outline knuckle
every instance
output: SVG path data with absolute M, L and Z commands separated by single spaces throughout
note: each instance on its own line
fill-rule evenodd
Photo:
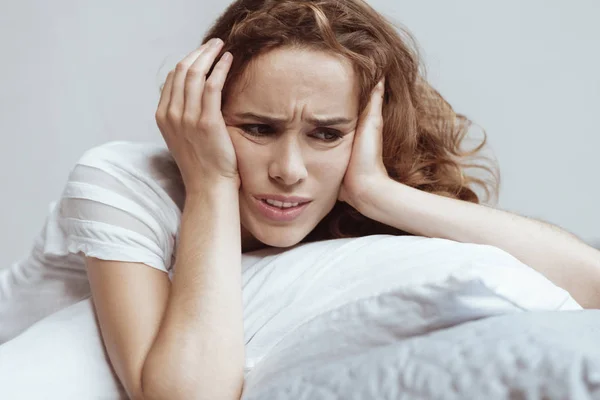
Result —
M 188 113 L 184 113 L 182 117 L 182 124 L 186 126 L 194 126 L 198 123 L 197 122 L 198 119 L 196 115 Z
M 167 111 L 166 116 L 167 117 L 166 119 L 171 122 L 179 122 L 181 119 L 181 113 L 177 110 L 173 108 L 171 108 Z
M 204 75 L 204 71 L 201 68 L 197 67 L 192 67 L 188 70 L 187 75 L 188 77 L 192 78 L 196 78 L 201 77 Z
M 372 126 L 376 129 L 382 129 L 384 125 L 383 119 L 381 118 L 374 118 L 372 122 Z
M 205 90 L 212 92 L 220 90 L 220 82 L 217 80 L 213 78 L 208 80 L 207 81 L 205 85 Z
M 156 124 L 158 127 L 160 131 L 164 133 L 166 130 L 165 128 L 168 126 L 162 118 L 160 118 L 156 117 L 155 120 L 156 120 Z
M 155 112 L 155 119 L 158 121 L 165 121 L 166 117 L 165 107 L 158 107 L 156 111 Z
M 183 72 L 187 71 L 188 67 L 184 62 L 180 62 L 176 64 L 175 71 L 179 72 Z
M 214 120 L 208 116 L 204 115 L 203 115 L 199 118 L 198 122 L 198 126 L 202 127 L 209 130 L 215 126 Z

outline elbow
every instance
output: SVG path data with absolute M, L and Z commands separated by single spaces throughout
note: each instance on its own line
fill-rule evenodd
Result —
M 141 378 L 138 382 L 138 384 L 130 389 L 126 387 L 127 394 L 129 399 L 132 400 L 146 400 L 153 397 L 147 396 L 146 395 L 142 382 L 143 382 Z
M 584 304 L 581 304 L 583 308 L 592 309 L 600 309 L 600 251 L 594 249 L 593 255 L 590 266 L 592 277 L 591 281 L 593 285 L 592 293 L 591 293 L 589 301 Z
M 158 371 L 154 372 L 145 368 L 144 369 L 139 392 L 137 394 L 138 397 L 131 397 L 135 400 L 185 400 L 194 399 L 227 400 L 239 400 L 242 394 L 244 383 L 243 367 L 241 374 L 241 379 L 230 379 L 231 385 L 216 384 L 204 385 L 198 379 L 180 371 L 174 375 L 172 370 L 168 373 L 168 368 L 164 366 Z M 190 379 L 185 379 L 186 375 Z
M 579 250 L 576 258 L 572 256 L 567 257 L 559 264 L 561 269 L 557 268 L 561 274 L 560 278 L 562 283 L 557 285 L 568 291 L 574 300 L 584 309 L 600 309 L 600 251 L 588 246 L 586 246 Z
M 151 367 L 149 362 L 146 362 L 143 367 L 141 373 L 137 392 L 130 396 L 132 400 L 156 400 L 160 399 L 173 398 L 172 396 L 165 396 L 167 388 L 161 388 L 164 384 L 166 374 L 164 374 L 162 379 L 157 379 L 158 374 L 154 373 L 154 368 Z M 146 361 L 148 361 L 147 357 Z
M 203 358 L 199 363 L 197 359 L 179 355 L 165 349 L 151 350 L 146 358 L 140 375 L 139 400 L 187 400 L 191 399 L 204 400 L 240 400 L 244 384 L 244 355 L 240 355 L 240 362 L 232 363 L 213 363 Z
M 172 356 L 166 360 L 155 352 L 151 351 L 147 356 L 140 375 L 137 397 L 130 396 L 135 400 L 173 400 L 199 398 L 196 396 L 184 396 L 188 393 L 187 389 L 190 385 L 182 380 L 186 375 L 181 368 L 181 363 L 176 367 Z
M 174 393 L 169 393 L 169 389 L 165 384 L 169 379 L 166 374 L 163 374 L 162 378 L 159 378 L 157 374 L 154 373 L 152 368 L 148 367 L 147 362 L 143 369 L 140 377 L 141 377 L 138 391 L 130 396 L 132 400 L 152 400 L 175 399 L 173 396 Z
M 593 296 L 593 299 L 591 303 L 588 307 L 583 308 L 600 309 L 600 257 L 596 266 L 595 283 L 595 288 Z

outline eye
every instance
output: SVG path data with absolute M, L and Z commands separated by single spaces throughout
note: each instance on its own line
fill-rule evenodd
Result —
M 242 130 L 250 135 L 257 137 L 264 137 L 268 136 L 273 132 L 272 128 L 268 125 L 260 124 L 249 124 L 241 126 Z M 339 140 L 344 136 L 340 132 L 333 130 L 321 130 L 311 136 L 316 138 L 321 141 L 330 143 Z
M 262 136 L 266 136 L 270 133 L 262 131 L 261 133 L 261 129 L 269 129 L 271 128 L 267 125 L 260 125 L 254 124 L 256 125 L 242 125 L 241 128 L 247 133 L 253 136 L 262 137 Z
M 331 130 L 332 131 L 326 130 L 324 130 L 317 133 L 318 134 L 322 133 L 329 136 L 327 136 L 321 139 L 322 140 L 326 142 L 334 142 L 342 138 L 343 137 L 339 132 Z

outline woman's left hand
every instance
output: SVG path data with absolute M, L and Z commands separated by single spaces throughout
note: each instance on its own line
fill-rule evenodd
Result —
M 375 195 L 373 188 L 383 180 L 390 179 L 383 162 L 382 153 L 383 119 L 382 112 L 385 82 L 384 77 L 374 89 L 369 102 L 357 124 L 351 156 L 339 193 L 338 200 L 349 204 L 359 211 L 371 201 L 369 196 Z

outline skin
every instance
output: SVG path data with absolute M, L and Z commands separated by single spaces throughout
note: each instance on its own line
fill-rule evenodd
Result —
M 352 66 L 348 61 L 334 54 L 314 50 L 284 48 L 274 50 L 255 59 L 248 67 L 244 76 L 235 83 L 221 111 L 235 150 L 240 178 L 239 204 L 242 240 L 242 251 L 246 252 L 267 246 L 288 247 L 298 243 L 329 213 L 336 203 L 352 151 L 353 140 L 359 117 L 359 89 Z M 313 200 L 296 220 L 289 222 L 272 221 L 262 216 L 257 209 L 253 195 L 274 194 L 305 196 Z M 316 126 L 308 121 L 312 118 L 332 118 L 342 117 L 349 121 L 333 125 Z M 282 119 L 278 125 L 257 118 L 239 115 L 248 113 Z

